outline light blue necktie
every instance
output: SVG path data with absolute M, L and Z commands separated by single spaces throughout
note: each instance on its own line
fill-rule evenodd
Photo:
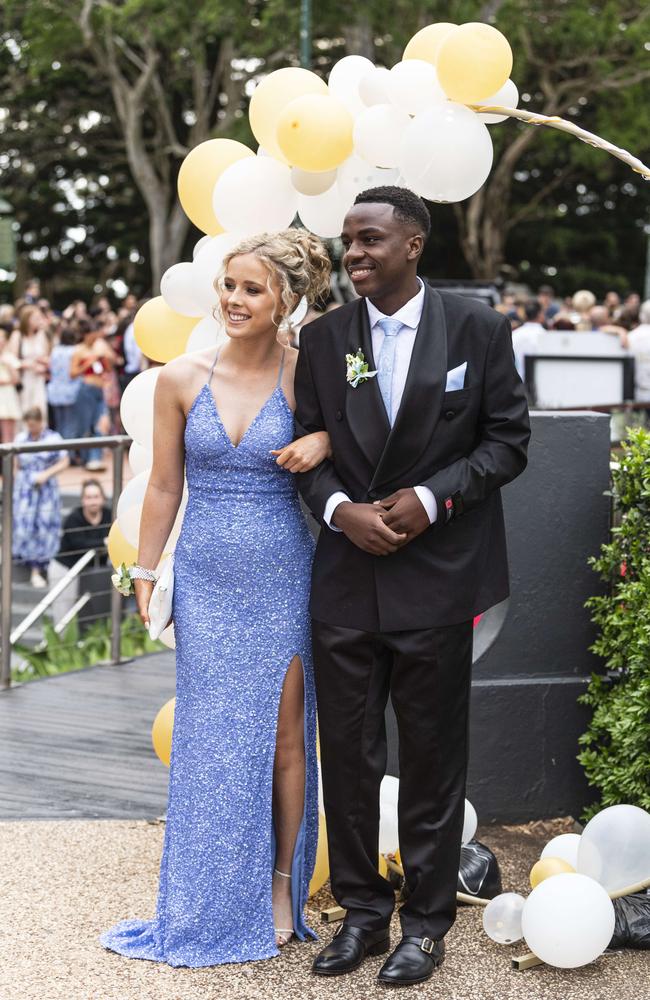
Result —
M 391 427 L 393 423 L 393 418 L 391 402 L 392 394 L 392 383 L 397 335 L 403 326 L 402 322 L 385 316 L 377 324 L 385 334 L 378 361 L 378 372 L 377 379 Z

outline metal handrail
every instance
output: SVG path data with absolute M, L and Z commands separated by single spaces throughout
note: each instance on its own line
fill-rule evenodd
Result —
M 22 636 L 48 609 L 52 604 L 65 590 L 68 586 L 94 558 L 96 554 L 96 549 L 90 549 L 74 563 L 65 575 L 26 616 L 23 620 L 10 634 L 10 644 L 14 645 Z
M 11 686 L 11 653 L 14 633 L 11 628 L 13 569 L 12 555 L 14 458 L 17 454 L 57 451 L 69 451 L 92 448 L 109 448 L 112 453 L 112 514 L 115 519 L 118 500 L 122 490 L 124 454 L 132 439 L 125 435 L 113 435 L 105 437 L 79 438 L 45 442 L 8 443 L 0 445 L 0 456 L 2 472 L 2 526 L 1 547 L 2 557 L 1 578 L 2 588 L 0 606 L 0 690 Z M 114 588 L 111 598 L 111 662 L 118 664 L 121 659 L 121 595 Z M 57 591 L 58 583 L 53 590 Z

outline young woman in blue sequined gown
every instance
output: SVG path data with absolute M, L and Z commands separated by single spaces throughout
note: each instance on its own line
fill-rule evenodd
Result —
M 226 261 L 221 286 L 221 306 L 229 339 L 219 351 L 198 352 L 170 362 L 160 374 L 155 401 L 154 463 L 142 515 L 139 564 L 151 568 L 158 563 L 181 501 L 184 465 L 190 496 L 175 553 L 174 621 L 177 663 L 176 697 L 167 818 L 155 919 L 123 921 L 100 936 L 103 946 L 126 956 L 195 967 L 270 958 L 292 935 L 301 940 L 315 936 L 302 916 L 316 852 L 318 818 L 315 699 L 311 661 L 308 604 L 313 543 L 300 507 L 292 472 L 315 467 L 330 450 L 327 435 L 311 435 L 293 443 L 293 374 L 297 353 L 278 342 L 278 326 L 303 294 L 312 300 L 328 288 L 329 262 L 321 241 L 300 229 L 244 241 Z M 145 624 L 152 584 L 136 580 L 136 597 Z

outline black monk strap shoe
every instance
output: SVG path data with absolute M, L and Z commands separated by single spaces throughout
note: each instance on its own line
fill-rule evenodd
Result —
M 429 979 L 432 974 L 443 962 L 445 953 L 444 941 L 436 941 L 427 937 L 404 936 L 396 948 L 383 965 L 378 975 L 378 981 L 383 984 L 391 986 L 405 986 L 420 983 Z
M 319 975 L 332 976 L 348 973 L 358 968 L 367 956 L 385 954 L 390 948 L 389 927 L 376 931 L 369 931 L 353 926 L 342 924 L 331 942 L 320 953 L 313 963 L 313 972 Z

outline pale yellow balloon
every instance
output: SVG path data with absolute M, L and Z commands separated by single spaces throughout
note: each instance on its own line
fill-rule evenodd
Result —
M 548 878 L 561 873 L 574 873 L 575 869 L 567 862 L 563 858 L 545 857 L 536 862 L 532 868 L 530 874 L 530 884 L 533 889 L 540 883 Z
M 402 60 L 417 59 L 429 62 L 435 66 L 439 48 L 444 38 L 458 26 L 447 22 L 438 22 L 426 26 L 416 33 L 409 41 L 404 51 Z
M 119 566 L 123 563 L 130 566 L 137 561 L 137 551 L 135 547 L 130 544 L 124 536 L 116 520 L 112 525 L 108 533 L 107 544 L 108 555 L 112 565 L 117 570 Z
M 212 205 L 212 193 L 216 182 L 227 167 L 241 159 L 255 155 L 253 151 L 241 142 L 224 138 L 205 140 L 190 151 L 182 162 L 179 172 L 177 183 L 179 199 L 186 214 L 193 223 L 206 234 L 214 236 L 224 231 L 214 213 Z
M 309 896 L 311 897 L 320 890 L 329 877 L 329 864 L 327 831 L 325 818 L 323 814 L 319 812 L 319 821 L 317 851 L 315 864 L 309 887 Z
M 279 147 L 291 165 L 310 172 L 323 172 L 336 168 L 353 153 L 353 119 L 346 107 L 334 97 L 317 94 L 310 94 L 296 99 L 288 104 L 278 119 L 277 138 Z
M 446 94 L 451 100 L 462 103 L 469 103 L 489 96 L 497 92 L 509 78 L 513 63 L 512 50 L 505 36 L 497 29 L 489 25 L 477 22 L 471 22 L 459 26 L 445 37 L 440 44 L 436 64 L 439 81 Z
M 188 317 L 177 313 L 170 309 L 160 295 L 144 303 L 136 314 L 134 322 L 134 333 L 136 341 L 144 355 L 151 360 L 165 363 L 184 353 L 192 329 L 200 321 L 200 317 Z
M 249 107 L 249 118 L 252 132 L 266 153 L 286 163 L 287 161 L 278 144 L 277 137 L 277 129 L 280 116 L 287 105 L 296 98 L 309 94 L 327 95 L 328 90 L 326 82 L 311 71 L 296 67 L 285 67 L 271 73 L 258 84 L 252 96 Z
M 163 705 L 156 716 L 152 728 L 152 743 L 155 751 L 161 762 L 168 766 L 170 765 L 173 724 L 174 722 L 175 697 Z

